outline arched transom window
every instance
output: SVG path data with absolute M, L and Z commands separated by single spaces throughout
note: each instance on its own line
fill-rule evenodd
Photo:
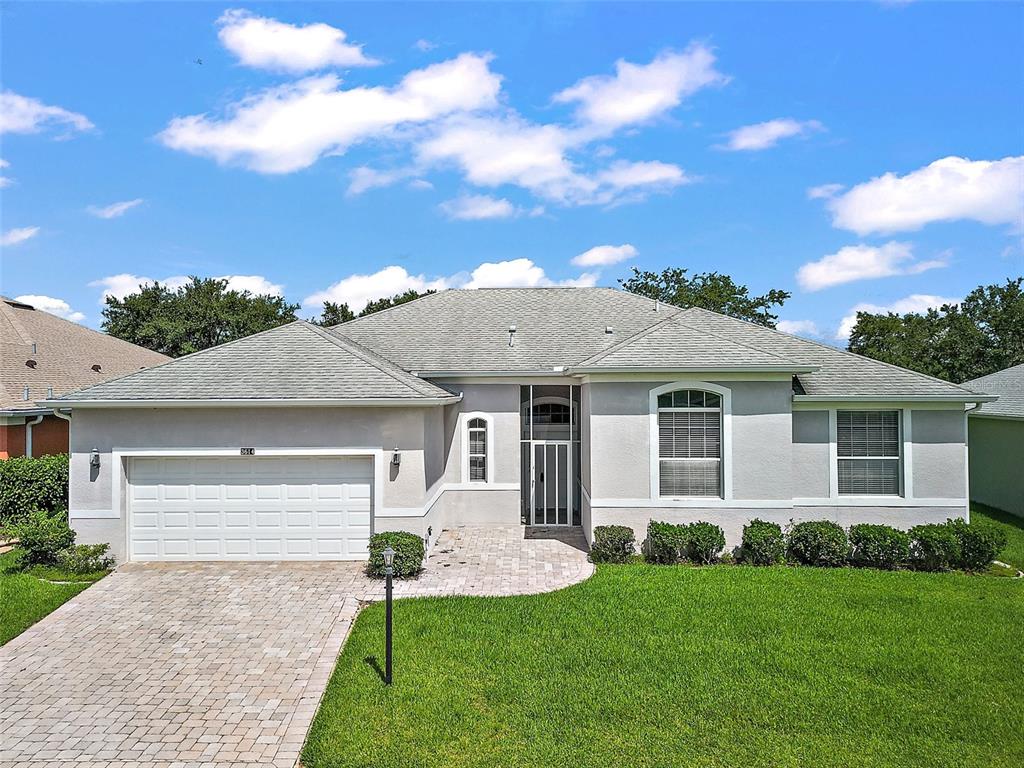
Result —
M 469 420 L 467 429 L 468 433 L 468 466 L 470 482 L 487 482 L 487 421 L 482 418 L 474 418 Z
M 658 395 L 657 406 L 659 477 L 659 495 L 663 497 L 722 497 L 722 398 L 718 393 L 692 389 L 680 389 Z

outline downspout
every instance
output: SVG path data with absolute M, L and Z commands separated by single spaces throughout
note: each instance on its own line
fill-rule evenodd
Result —
M 964 414 L 964 442 L 965 464 L 965 487 L 966 505 L 964 519 L 967 523 L 970 523 L 970 492 L 969 469 L 969 424 L 968 420 L 970 412 L 979 408 L 983 403 L 974 403 L 969 407 L 965 407 Z
M 40 414 L 33 420 L 26 420 L 25 425 L 25 453 L 26 457 L 31 458 L 33 455 L 33 447 L 32 430 L 33 426 L 40 423 L 43 419 L 45 414 Z

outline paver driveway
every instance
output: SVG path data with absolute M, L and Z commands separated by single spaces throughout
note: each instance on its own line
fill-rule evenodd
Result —
M 310 723 L 361 600 L 380 599 L 384 586 L 365 577 L 359 563 L 167 563 L 127 565 L 81 594 L 0 649 L 0 766 L 61 766 L 183 768 L 190 766 L 294 766 Z M 580 581 L 592 573 L 579 532 L 525 535 L 522 528 L 465 528 L 443 532 L 419 580 L 395 583 L 398 596 L 457 594 L 500 595 L 549 591 Z

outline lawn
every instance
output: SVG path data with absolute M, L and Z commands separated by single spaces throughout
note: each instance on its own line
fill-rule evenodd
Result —
M 998 559 L 1020 570 L 1024 570 L 1024 518 L 1019 517 L 997 509 L 972 502 L 971 509 L 971 521 L 982 520 L 990 522 L 1000 527 L 1006 532 L 1008 539 L 1007 545 L 1003 552 L 999 555 Z
M 304 765 L 314 768 L 333 766 L 564 766 L 568 768 L 654 766 L 966 766 L 1024 765 L 1024 664 L 1024 581 L 976 576 L 843 569 L 703 567 L 601 566 L 591 580 L 557 593 L 517 598 L 435 598 L 397 601 L 395 608 L 395 683 L 386 690 L 370 657 L 383 658 L 383 604 L 363 610 L 341 655 L 303 751 Z
M 72 584 L 53 584 L 29 573 L 19 572 L 16 552 L 0 554 L 0 645 L 4 644 L 47 615 L 69 599 L 82 591 L 105 574 L 101 573 L 79 576 L 70 575 L 55 569 L 38 570 L 39 575 L 51 580 L 77 580 Z

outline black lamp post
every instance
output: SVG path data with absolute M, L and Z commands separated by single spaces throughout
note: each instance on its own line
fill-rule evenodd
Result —
M 386 587 L 386 649 L 385 672 L 385 684 L 389 686 L 392 682 L 392 589 L 393 563 L 395 552 L 392 547 L 387 546 L 382 553 L 385 565 Z

